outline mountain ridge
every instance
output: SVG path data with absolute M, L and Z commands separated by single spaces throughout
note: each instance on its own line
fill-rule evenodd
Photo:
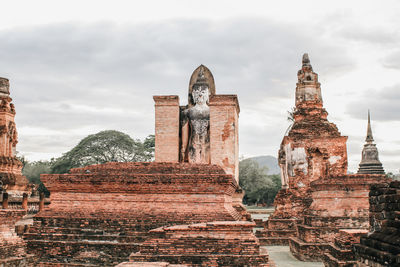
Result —
M 246 158 L 240 161 L 251 160 L 256 161 L 259 165 L 261 167 L 267 167 L 268 169 L 268 175 L 276 174 L 280 174 L 280 167 L 279 167 L 277 158 L 269 155 L 263 155 L 259 156 Z

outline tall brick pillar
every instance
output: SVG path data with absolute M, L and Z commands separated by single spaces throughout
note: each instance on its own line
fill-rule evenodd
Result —
M 238 136 L 238 118 L 240 110 L 238 100 L 236 95 L 213 95 L 210 99 L 210 138 L 211 160 L 211 164 L 216 164 L 222 167 L 227 174 L 232 174 L 238 183 L 238 176 L 239 172 L 238 167 L 239 163 L 238 156 L 239 147 Z
M 179 116 L 179 97 L 172 95 L 168 95 L 166 96 L 153 96 L 155 103 L 155 162 L 179 162 Z

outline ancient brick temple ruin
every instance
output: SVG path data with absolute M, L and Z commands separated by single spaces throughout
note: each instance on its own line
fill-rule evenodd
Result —
M 372 141 L 372 133 L 369 120 L 368 125 L 367 142 L 365 146 L 359 174 L 347 175 L 347 154 L 346 145 L 347 137 L 341 135 L 335 125 L 327 120 L 327 113 L 323 106 L 320 85 L 317 74 L 313 70 L 307 54 L 302 59 L 302 68 L 298 73 L 298 82 L 296 88 L 296 106 L 293 113 L 294 122 L 281 144 L 278 161 L 281 168 L 282 187 L 275 200 L 275 210 L 265 225 L 265 229 L 256 233 L 262 244 L 289 244 L 291 253 L 299 259 L 307 261 L 319 261 L 324 260 L 332 266 L 340 266 L 344 261 L 348 264 L 356 260 L 349 256 L 349 247 L 341 246 L 346 238 L 355 242 L 359 239 L 361 234 L 366 232 L 369 226 L 369 205 L 368 198 L 369 186 L 374 183 L 382 182 L 386 180 L 382 166 L 379 161 L 376 148 Z
M 249 215 L 238 201 L 237 195 L 240 190 L 236 179 L 237 171 L 237 121 L 239 110 L 237 97 L 233 95 L 225 96 L 215 95 L 215 87 L 211 72 L 204 66 L 200 66 L 193 74 L 190 82 L 188 106 L 179 107 L 177 96 L 154 96 L 156 113 L 156 163 L 110 163 L 73 169 L 67 174 L 42 175 L 41 179 L 51 193 L 51 205 L 34 217 L 34 224 L 29 233 L 25 234 L 29 250 L 38 255 L 40 265 L 91 265 L 110 266 L 123 262 L 123 266 L 139 266 L 145 262 L 160 262 L 196 266 L 268 266 L 267 252 L 260 250 L 259 242 L 251 230 L 255 224 L 249 221 Z
M 238 182 L 238 157 L 239 153 L 238 138 L 238 118 L 240 110 L 238 100 L 236 95 L 217 95 L 213 75 L 205 65 L 201 65 L 192 73 L 189 84 L 188 104 L 184 106 L 179 106 L 179 97 L 175 95 L 158 96 L 154 96 L 156 117 L 155 118 L 156 133 L 155 162 L 187 162 L 213 164 L 221 166 L 227 174 L 232 174 Z
M 320 261 L 324 259 L 324 253 L 333 262 L 340 262 L 344 260 L 340 254 L 346 252 L 336 248 L 338 247 L 333 245 L 341 230 L 351 233 L 360 232 L 365 232 L 369 226 L 369 204 L 368 195 L 370 185 L 385 180 L 385 175 L 367 174 L 362 175 L 356 174 L 354 175 L 326 176 L 314 181 L 310 184 L 312 204 L 305 210 L 303 220 L 297 226 L 297 237 L 292 237 L 289 242 L 291 253 L 299 259 L 309 261 Z
M 322 176 L 331 175 L 344 175 L 347 171 L 347 160 L 346 143 L 347 137 L 341 135 L 336 126 L 327 120 L 327 113 L 323 106 L 320 84 L 318 80 L 318 76 L 313 70 L 308 55 L 304 54 L 302 62 L 302 67 L 298 72 L 298 82 L 296 88 L 295 109 L 293 115 L 294 122 L 289 132 L 283 139 L 279 151 L 278 160 L 281 168 L 282 186 L 275 199 L 275 210 L 267 222 L 266 229 L 257 233 L 262 243 L 267 244 L 288 244 L 289 238 L 296 236 L 296 224 L 303 220 L 304 211 L 311 203 L 310 193 L 310 183 Z
M 305 211 L 303 221 L 297 225 L 297 232 L 298 236 L 290 239 L 290 248 L 293 255 L 303 260 L 323 260 L 327 266 L 338 266 L 354 264 L 355 260 L 353 252 L 349 254 L 350 247 L 344 248 L 342 244 L 357 242 L 361 236 L 369 227 L 369 203 L 368 196 L 371 184 L 387 182 L 382 165 L 379 160 L 378 152 L 376 147 L 372 142 L 372 132 L 369 115 L 368 120 L 366 144 L 363 150 L 360 166 L 364 163 L 367 163 L 369 173 L 366 168 L 362 173 L 347 175 L 326 175 L 315 181 L 310 184 L 312 204 Z
M 26 251 L 26 243 L 15 233 L 15 223 L 26 214 L 28 202 L 28 194 L 31 189 L 26 178 L 21 174 L 22 164 L 16 157 L 16 145 L 18 141 L 16 127 L 14 120 L 15 112 L 14 106 L 11 102 L 9 87 L 9 80 L 4 78 L 0 78 L 0 132 L 1 136 L 0 141 L 0 195 L 1 199 L 0 216 L 0 266 L 24 266 L 32 264 L 34 259 L 33 255 L 28 255 Z M 10 200 L 15 201 L 16 199 L 20 201 L 22 205 L 9 205 Z

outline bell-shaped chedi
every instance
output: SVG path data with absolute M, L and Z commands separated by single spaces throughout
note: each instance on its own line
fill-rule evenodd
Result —
M 359 167 L 358 173 L 361 174 L 385 174 L 385 172 L 379 159 L 378 148 L 377 150 L 376 144 L 373 143 L 374 139 L 373 138 L 371 125 L 370 120 L 370 114 L 368 110 L 368 122 L 367 131 L 366 142 L 362 151 L 362 158 Z
M 179 97 L 175 95 L 154 96 L 155 106 L 155 162 L 183 162 L 209 164 L 215 164 L 220 166 L 225 170 L 227 174 L 233 174 L 237 182 L 238 180 L 238 118 L 240 110 L 236 95 L 217 95 L 215 88 L 214 77 L 208 68 L 201 64 L 192 74 L 189 82 L 188 95 L 188 104 L 184 106 L 179 106 Z
M 14 120 L 15 114 L 16 114 L 14 105 L 11 102 L 12 100 L 9 95 L 9 80 L 5 78 L 0 78 L 0 136 L 1 134 L 0 143 L 0 184 L 7 193 L 12 195 L 21 196 L 25 193 L 29 192 L 28 182 L 21 172 L 23 165 L 16 157 L 16 146 L 18 142 L 18 137 L 16 127 Z

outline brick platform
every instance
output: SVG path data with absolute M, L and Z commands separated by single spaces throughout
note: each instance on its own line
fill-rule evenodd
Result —
M 370 266 L 376 267 L 391 266 L 400 266 L 400 181 L 394 181 L 389 183 L 382 183 L 371 186 L 371 191 L 369 195 L 370 203 L 370 223 L 371 227 L 369 235 L 361 238 L 360 243 L 355 245 L 355 252 L 357 259 L 357 266 L 361 267 Z
M 221 167 L 214 165 L 179 163 L 109 163 L 101 165 L 96 165 L 71 170 L 70 174 L 41 175 L 42 180 L 51 193 L 51 203 L 48 208 L 36 215 L 30 233 L 23 235 L 28 242 L 28 248 L 40 257 L 41 262 L 56 263 L 108 265 L 116 264 L 128 260 L 129 254 L 138 250 L 139 244 L 147 238 L 149 230 L 163 226 L 197 223 L 212 221 L 228 221 L 241 220 L 248 217 L 243 207 L 239 207 L 233 196 L 239 187 L 231 175 L 227 175 Z
M 371 184 L 387 180 L 384 175 L 355 174 L 332 177 L 322 178 L 311 183 L 311 196 L 313 201 L 309 208 L 305 211 L 303 222 L 297 226 L 298 237 L 294 237 L 290 239 L 289 243 L 292 254 L 301 260 L 310 261 L 322 261 L 324 253 L 328 252 L 330 246 L 338 235 L 340 229 L 344 229 L 367 230 L 369 226 L 369 202 L 368 198 L 369 188 Z
M 268 256 L 266 251 L 260 250 L 260 246 L 258 241 L 252 232 L 252 228 L 256 225 L 252 222 L 236 221 L 238 222 L 213 222 L 207 223 L 158 228 L 150 231 L 154 236 L 147 240 L 141 245 L 139 253 L 133 253 L 130 257 L 130 262 L 152 262 L 165 261 L 175 264 L 188 264 L 192 266 L 268 266 Z
M 19 237 L 17 235 L 14 229 L 14 224 L 26 214 L 25 210 L 16 210 L 0 209 L 0 266 L 33 266 L 34 256 L 27 254 L 26 249 L 26 243 Z

